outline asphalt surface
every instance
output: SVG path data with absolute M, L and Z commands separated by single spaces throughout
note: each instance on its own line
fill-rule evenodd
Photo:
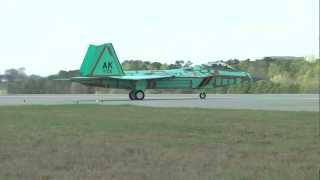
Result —
M 145 106 L 158 107 L 183 107 L 206 108 L 237 109 L 248 109 L 271 110 L 294 111 L 319 111 L 319 95 L 315 94 L 222 94 L 209 94 L 205 100 L 199 99 L 198 94 L 146 94 L 146 98 L 142 101 L 130 101 L 127 94 L 106 94 L 102 95 L 86 94 L 73 94 L 63 95 L 56 94 L 52 95 L 10 95 L 0 96 L 0 105 L 23 105 L 40 104 L 44 105 L 57 104 L 92 104 L 115 105 L 119 105 L 124 104 Z

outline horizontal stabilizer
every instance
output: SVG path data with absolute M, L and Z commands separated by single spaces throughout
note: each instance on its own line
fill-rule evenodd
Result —
M 61 78 L 57 79 L 52 79 L 55 81 L 71 81 L 71 79 L 69 78 Z
M 70 80 L 74 81 L 89 80 L 91 79 L 92 80 L 112 79 L 116 79 L 127 80 L 137 81 L 135 80 L 144 80 L 161 79 L 165 79 L 174 78 L 174 76 L 97 76 L 95 77 L 74 77 Z

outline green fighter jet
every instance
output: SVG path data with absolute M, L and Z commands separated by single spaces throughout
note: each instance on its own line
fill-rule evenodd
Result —
M 200 93 L 199 97 L 204 100 L 206 97 L 207 90 L 218 87 L 241 83 L 244 81 L 251 81 L 251 77 L 249 73 L 241 71 L 237 71 L 228 65 L 221 63 L 214 63 L 206 65 L 197 65 L 192 67 L 166 70 L 136 70 L 124 71 L 119 61 L 115 51 L 111 43 L 99 45 L 90 45 L 85 56 L 80 69 L 80 77 L 73 77 L 69 80 L 83 84 L 83 85 L 110 88 L 118 88 L 130 90 L 129 97 L 132 100 L 143 100 L 145 96 L 144 90 L 149 89 L 198 89 Z

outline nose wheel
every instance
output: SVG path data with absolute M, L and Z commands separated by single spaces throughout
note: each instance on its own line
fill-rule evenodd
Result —
M 201 92 L 199 95 L 200 99 L 205 99 L 206 97 L 206 92 Z
M 145 96 L 144 92 L 141 90 L 136 90 L 138 91 L 133 90 L 129 92 L 129 96 L 130 100 L 143 100 Z

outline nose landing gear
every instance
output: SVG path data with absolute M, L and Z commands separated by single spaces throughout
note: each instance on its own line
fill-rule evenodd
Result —
M 143 100 L 145 96 L 144 92 L 141 90 L 139 90 L 135 91 L 137 90 L 133 90 L 129 92 L 129 96 L 130 100 Z

